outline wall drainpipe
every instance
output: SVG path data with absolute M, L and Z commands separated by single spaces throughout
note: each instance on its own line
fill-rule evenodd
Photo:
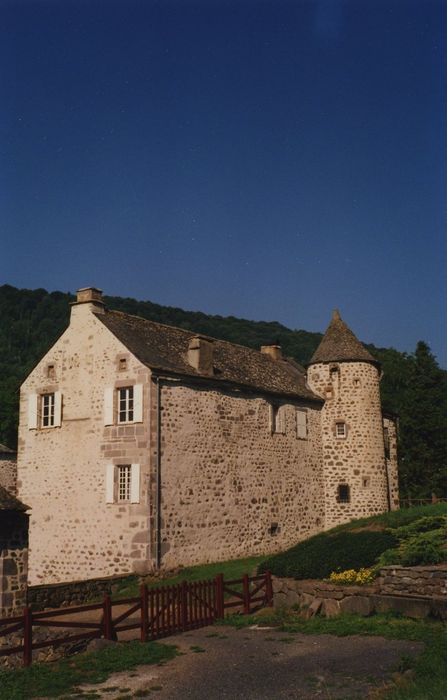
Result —
M 157 452 L 156 475 L 156 485 L 155 504 L 156 512 L 155 517 L 156 539 L 156 547 L 155 558 L 156 568 L 160 570 L 161 564 L 161 426 L 161 386 L 160 379 L 157 375 L 156 379 L 157 391 Z

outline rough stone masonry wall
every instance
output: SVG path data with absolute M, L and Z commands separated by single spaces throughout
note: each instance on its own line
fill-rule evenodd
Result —
M 308 370 L 308 382 L 312 389 L 326 400 L 322 413 L 323 464 L 325 489 L 326 528 L 357 518 L 381 513 L 388 509 L 387 481 L 386 476 L 382 418 L 379 389 L 379 375 L 376 366 L 365 362 L 342 362 L 311 365 Z M 346 503 L 338 502 L 338 488 L 340 484 L 350 486 L 350 501 Z M 336 436 L 336 422 L 345 422 L 347 431 L 346 438 Z
M 17 461 L 16 457 L 10 454 L 4 455 L 0 454 L 0 485 L 10 493 L 16 496 L 17 468 Z
M 397 433 L 397 425 L 396 421 L 384 416 L 383 421 L 383 427 L 388 431 L 389 445 L 389 455 L 386 459 L 386 464 L 388 472 L 391 510 L 395 510 L 399 509 L 399 493 L 398 470 Z
M 297 439 L 296 404 L 284 402 L 285 434 L 271 432 L 270 403 L 266 398 L 213 390 L 204 390 L 178 385 L 162 386 L 162 533 L 163 565 L 170 567 L 181 563 L 186 565 L 272 552 L 285 548 L 321 530 L 324 524 L 324 512 L 320 433 L 320 408 L 308 407 L 308 439 Z M 152 443 L 156 444 L 156 424 L 154 419 Z
M 149 461 L 148 427 L 149 419 L 149 372 L 104 326 L 89 309 L 89 303 L 73 307 L 71 325 L 28 377 L 21 390 L 18 462 L 18 497 L 31 508 L 29 581 L 31 585 L 87 579 L 131 573 L 136 562 L 147 561 L 149 546 L 149 509 L 148 505 Z M 146 388 L 143 400 L 143 422 L 121 426 L 104 426 L 104 388 L 143 382 Z M 106 503 L 106 467 L 107 463 L 116 464 L 140 463 L 141 472 L 140 503 Z M 28 426 L 28 395 L 62 391 L 62 427 L 32 430 Z M 127 368 L 120 372 L 119 363 L 120 358 L 128 358 Z M 53 365 L 52 377 L 48 376 L 48 365 Z
M 9 616 L 21 611 L 26 604 L 28 555 L 28 515 L 11 511 L 1 511 L 0 516 L 0 617 Z
M 379 583 L 380 592 L 389 595 L 414 596 L 437 596 L 447 598 L 447 566 L 445 563 L 440 565 L 430 566 L 417 566 L 413 567 L 393 566 L 385 567 L 381 569 Z

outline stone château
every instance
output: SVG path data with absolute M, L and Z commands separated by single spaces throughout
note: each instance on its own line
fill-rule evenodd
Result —
M 338 523 L 398 507 L 396 428 L 393 418 L 382 415 L 379 393 L 380 366 L 336 313 L 306 370 L 293 360 L 284 357 L 278 345 L 263 346 L 260 351 L 106 309 L 99 289 L 87 288 L 79 290 L 68 328 L 32 371 L 21 388 L 17 496 L 30 506 L 29 584 L 35 585 L 119 575 L 278 551 Z

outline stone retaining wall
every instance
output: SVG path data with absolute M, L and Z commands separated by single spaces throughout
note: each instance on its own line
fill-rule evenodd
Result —
M 66 583 L 34 586 L 28 587 L 28 605 L 35 610 L 41 610 L 51 608 L 57 608 L 72 605 L 79 605 L 96 599 L 100 599 L 106 594 L 112 594 L 118 585 L 129 580 L 129 576 L 124 577 L 111 577 Z
M 28 516 L 24 513 L 17 511 L 0 511 L 0 618 L 13 615 L 24 607 L 26 599 L 28 556 Z
M 328 617 L 333 617 L 343 613 L 352 613 L 367 616 L 374 613 L 397 612 L 409 617 L 416 618 L 434 617 L 447 620 L 447 565 L 416 567 L 384 567 L 381 571 L 381 576 L 370 586 L 342 586 L 318 580 L 300 580 L 273 577 L 274 607 L 297 607 L 305 617 L 310 617 L 319 614 Z
M 443 564 L 434 566 L 418 566 L 414 567 L 392 566 L 384 567 L 380 573 L 379 584 L 380 592 L 384 594 L 410 596 L 438 596 L 447 598 L 447 566 L 444 562 Z

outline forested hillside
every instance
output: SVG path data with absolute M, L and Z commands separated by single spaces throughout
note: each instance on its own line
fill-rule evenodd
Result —
M 439 496 L 447 497 L 447 372 L 440 369 L 428 346 L 420 341 L 413 355 L 367 345 L 371 353 L 381 362 L 384 374 L 381 385 L 384 409 L 400 414 L 400 446 L 401 496 L 429 497 L 433 491 Z M 71 294 L 59 292 L 48 293 L 44 289 L 20 290 L 8 285 L 0 286 L 0 346 L 2 350 L 0 360 L 0 442 L 14 447 L 17 440 L 18 390 L 24 378 L 67 326 L 69 321 L 69 303 L 75 299 Z M 285 354 L 304 364 L 309 360 L 321 338 L 320 334 L 299 330 L 291 330 L 276 322 L 257 322 L 231 317 L 213 316 L 121 297 L 104 297 L 108 307 L 150 319 L 256 348 L 275 340 L 279 341 Z

